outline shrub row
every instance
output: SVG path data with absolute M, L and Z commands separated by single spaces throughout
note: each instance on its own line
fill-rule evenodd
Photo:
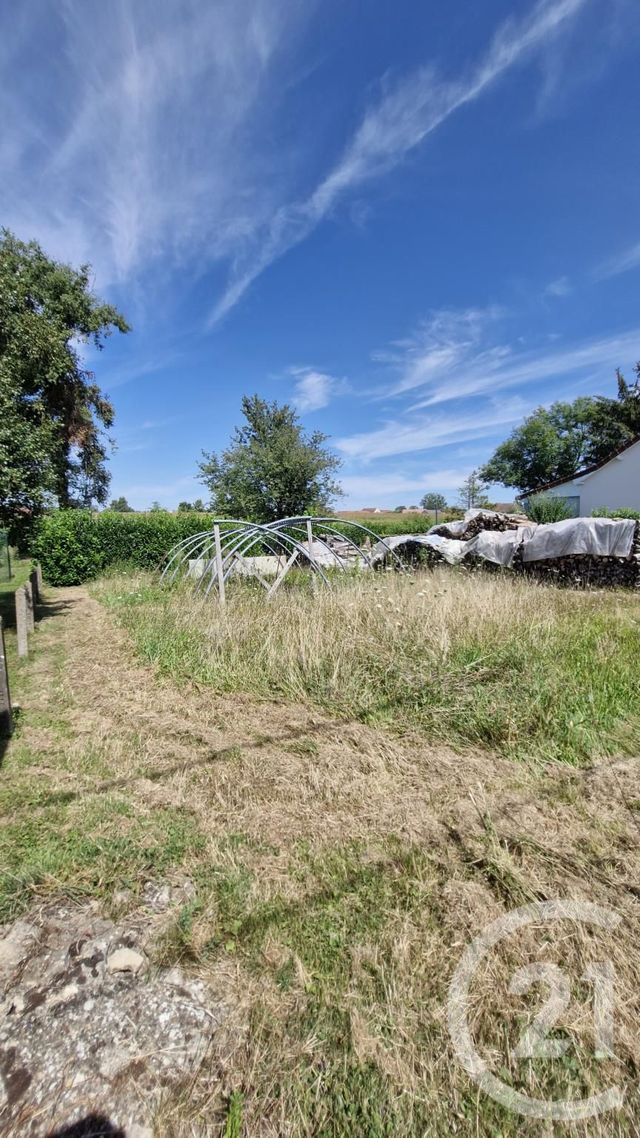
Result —
M 211 528 L 214 516 L 195 513 L 175 513 L 122 514 L 110 511 L 96 514 L 89 511 L 73 510 L 60 510 L 44 516 L 38 521 L 31 552 L 40 562 L 45 579 L 52 585 L 63 586 L 79 584 L 96 576 L 112 565 L 127 563 L 139 569 L 154 569 L 160 566 L 170 549 L 180 540 Z M 425 532 L 433 522 L 428 517 L 399 515 L 397 519 L 367 519 L 366 526 L 378 536 L 389 536 L 393 534 Z M 364 532 L 352 523 L 336 518 L 336 526 L 358 544 L 363 541 Z
M 50 584 L 58 586 L 76 585 L 94 577 L 110 566 L 127 562 L 138 568 L 153 569 L 159 566 L 172 546 L 182 539 L 209 528 L 212 519 L 201 514 L 183 513 L 118 514 L 109 510 L 99 514 L 78 510 L 60 510 L 44 516 L 38 523 L 32 551 L 41 564 L 44 577 Z

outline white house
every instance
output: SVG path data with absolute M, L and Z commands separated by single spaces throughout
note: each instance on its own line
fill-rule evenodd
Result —
M 606 460 L 578 472 L 569 480 L 552 482 L 540 487 L 535 491 L 565 498 L 574 516 L 590 516 L 594 510 L 603 507 L 612 510 L 626 508 L 640 511 L 640 435 Z

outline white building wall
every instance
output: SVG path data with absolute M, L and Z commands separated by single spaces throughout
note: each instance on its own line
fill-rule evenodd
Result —
M 589 517 L 595 508 L 603 507 L 611 510 L 626 508 L 640 511 L 640 440 L 593 473 L 584 477 L 571 480 L 549 490 L 549 494 L 568 498 L 579 497 L 579 515 Z

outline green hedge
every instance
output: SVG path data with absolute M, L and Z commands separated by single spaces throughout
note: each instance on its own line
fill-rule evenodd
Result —
M 193 513 L 170 513 L 124 514 L 108 511 L 97 514 L 79 510 L 59 510 L 45 516 L 38 521 L 31 553 L 40 562 L 45 579 L 54 586 L 77 585 L 98 575 L 110 566 L 125 563 L 144 569 L 155 569 L 161 564 L 171 548 L 182 539 L 209 529 L 213 523 L 213 516 Z M 396 519 L 367 519 L 366 526 L 379 536 L 424 532 L 433 524 L 430 518 L 418 515 L 399 515 Z M 363 531 L 348 521 L 336 518 L 335 525 L 359 545 L 363 539 Z
M 51 584 L 58 586 L 76 585 L 94 577 L 111 565 L 126 562 L 139 568 L 152 569 L 157 568 L 173 545 L 182 539 L 208 529 L 212 520 L 208 515 L 185 513 L 118 514 L 109 510 L 99 514 L 78 510 L 60 510 L 45 516 L 38 522 L 32 553 L 40 562 L 45 579 Z

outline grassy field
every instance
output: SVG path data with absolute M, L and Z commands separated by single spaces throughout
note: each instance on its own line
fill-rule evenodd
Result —
M 577 764 L 618 752 L 636 753 L 640 747 L 640 673 L 637 662 L 640 640 L 640 600 L 630 593 L 572 593 L 508 578 L 465 574 L 445 569 L 417 576 L 388 574 L 340 583 L 332 590 L 284 590 L 267 605 L 261 589 L 237 588 L 223 616 L 217 606 L 187 590 L 160 591 L 149 576 L 115 578 L 99 587 L 98 594 L 130 631 L 141 655 L 178 680 L 193 678 L 219 692 L 249 692 L 256 696 L 313 702 L 333 715 L 401 730 L 418 729 L 427 739 L 460 746 L 481 745 L 513 758 L 564 761 Z
M 623 1108 L 571 1126 L 571 1133 L 598 1138 L 638 1135 L 638 1034 L 637 884 L 640 873 L 640 786 L 637 755 L 639 601 L 631 594 L 581 594 L 443 571 L 410 579 L 383 576 L 315 595 L 295 590 L 271 603 L 243 589 L 223 613 L 178 591 L 159 592 L 150 576 L 110 578 L 85 590 L 49 590 L 47 610 L 16 684 L 23 711 L 4 763 L 0 796 L 0 909 L 5 922 L 59 894 L 94 900 L 122 920 L 137 919 L 147 881 L 192 882 L 191 899 L 169 913 L 149 948 L 155 967 L 178 965 L 200 976 L 230 1010 L 211 1052 L 183 1091 L 163 1098 L 153 1117 L 155 1138 L 282 1138 L 420 1138 L 445 1135 L 540 1138 L 569 1128 L 513 1114 L 479 1091 L 456 1059 L 447 1028 L 447 993 L 464 947 L 491 921 L 533 900 L 575 897 L 614 907 L 624 918 L 617 932 L 595 935 L 566 923 L 521 930 L 479 968 L 470 1016 L 475 1041 L 506 1083 L 533 1096 L 576 1099 L 618 1084 L 626 1094 Z M 514 993 L 509 983 L 517 966 L 540 959 L 556 963 L 573 978 L 572 999 L 554 1030 L 569 1046 L 558 1059 L 517 1060 L 514 1044 L 543 1002 L 543 990 Z M 590 964 L 610 958 L 617 974 L 615 1057 L 594 1059 L 590 985 L 580 980 Z
M 377 515 L 361 511 L 346 511 L 337 513 L 335 520 L 339 523 L 355 522 L 370 529 L 379 536 L 389 536 L 397 534 L 416 533 L 425 533 L 436 522 L 435 511 L 401 513 L 394 511 L 383 511 Z M 438 512 L 438 523 L 461 518 L 464 512 L 460 510 L 443 510 Z

